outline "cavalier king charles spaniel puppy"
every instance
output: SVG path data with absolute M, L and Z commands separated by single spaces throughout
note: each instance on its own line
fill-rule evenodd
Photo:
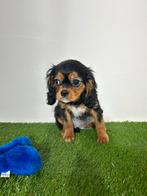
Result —
M 55 108 L 55 117 L 57 125 L 62 131 L 62 135 L 63 139 L 67 142 L 71 142 L 74 138 L 74 132 L 78 132 L 80 129 L 94 127 L 97 133 L 97 141 L 101 144 L 109 141 L 109 138 L 107 134 L 103 118 L 103 111 L 99 103 L 97 95 L 97 86 L 93 74 L 92 70 L 84 65 L 80 62 L 76 60 L 67 60 L 53 66 L 52 68 L 48 70 L 47 75 L 47 88 L 48 86 L 47 100 L 49 105 L 53 105 L 57 100 L 57 104 Z

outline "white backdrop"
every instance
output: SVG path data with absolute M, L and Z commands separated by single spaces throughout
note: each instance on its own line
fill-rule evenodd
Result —
M 46 71 L 52 63 L 56 64 L 63 60 L 71 58 L 79 60 L 94 70 L 96 79 L 99 87 L 98 91 L 101 104 L 104 110 L 104 116 L 107 121 L 125 120 L 138 121 L 147 121 L 147 0 L 101 0 L 42 0 L 0 0 L 0 121 L 18 121 L 25 122 L 35 121 L 47 122 L 54 121 L 53 112 L 53 108 L 46 105 L 46 84 L 45 77 Z

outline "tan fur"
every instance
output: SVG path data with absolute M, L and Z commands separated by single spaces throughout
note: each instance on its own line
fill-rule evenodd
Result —
M 98 121 L 97 114 L 92 108 L 91 113 L 92 117 L 93 115 L 95 127 L 97 132 L 97 138 L 98 136 L 97 142 L 101 143 L 101 144 L 109 141 L 109 138 L 106 132 L 105 124 L 103 119 L 100 121 Z
M 61 87 L 63 86 L 57 86 L 56 89 L 56 99 L 59 100 L 60 100 L 61 96 L 61 92 L 63 88 Z M 64 74 L 60 72 L 58 72 L 55 78 L 56 79 L 63 81 L 64 79 Z
M 64 121 L 63 127 L 63 131 L 62 135 L 63 139 L 67 142 L 72 142 L 70 141 L 74 140 L 74 130 L 71 116 L 67 110 L 65 113 L 67 120 L 68 121 Z
M 77 72 L 71 72 L 68 77 L 70 79 L 68 80 L 73 80 L 79 77 Z
M 71 101 L 73 101 L 77 100 L 85 89 L 85 86 L 82 82 L 81 85 L 77 88 L 71 87 L 67 88 L 67 89 L 69 93 L 70 94 L 66 97 Z
M 64 119 L 62 118 L 57 118 L 58 122 L 63 125 L 64 123 Z
M 59 104 L 62 109 L 66 109 L 67 108 L 67 104 L 63 103 L 64 102 L 59 102 Z
M 89 80 L 86 86 L 86 91 L 88 95 L 89 93 L 93 88 L 93 81 L 91 80 Z
M 55 78 L 56 79 L 63 81 L 64 79 L 64 74 L 60 72 L 58 72 Z
M 66 97 L 69 101 L 73 101 L 77 100 L 85 89 L 85 85 L 82 83 L 81 82 L 80 86 L 75 88 L 75 87 L 70 86 L 65 89 L 69 92 L 67 93 L 69 93 L 67 97 Z M 60 100 L 62 99 L 61 92 L 64 88 L 63 87 L 61 84 L 60 86 L 56 88 L 56 96 L 57 100 L 61 101 Z

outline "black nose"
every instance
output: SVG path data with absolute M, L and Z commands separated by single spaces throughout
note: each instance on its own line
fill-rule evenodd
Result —
M 68 95 L 68 91 L 66 90 L 62 90 L 61 93 L 62 97 L 66 97 Z

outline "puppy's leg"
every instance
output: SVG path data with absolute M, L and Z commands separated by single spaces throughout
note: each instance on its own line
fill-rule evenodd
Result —
M 63 126 L 63 131 L 62 135 L 63 139 L 67 142 L 72 142 L 70 141 L 74 140 L 74 130 L 71 116 L 69 112 L 67 111 L 65 111 L 66 120 L 64 121 Z
M 109 141 L 109 137 L 106 131 L 105 124 L 103 119 L 99 119 L 98 116 L 98 115 L 97 111 L 93 110 L 91 110 L 91 115 L 93 116 L 96 130 L 97 132 L 97 142 L 101 144 L 105 143 Z

